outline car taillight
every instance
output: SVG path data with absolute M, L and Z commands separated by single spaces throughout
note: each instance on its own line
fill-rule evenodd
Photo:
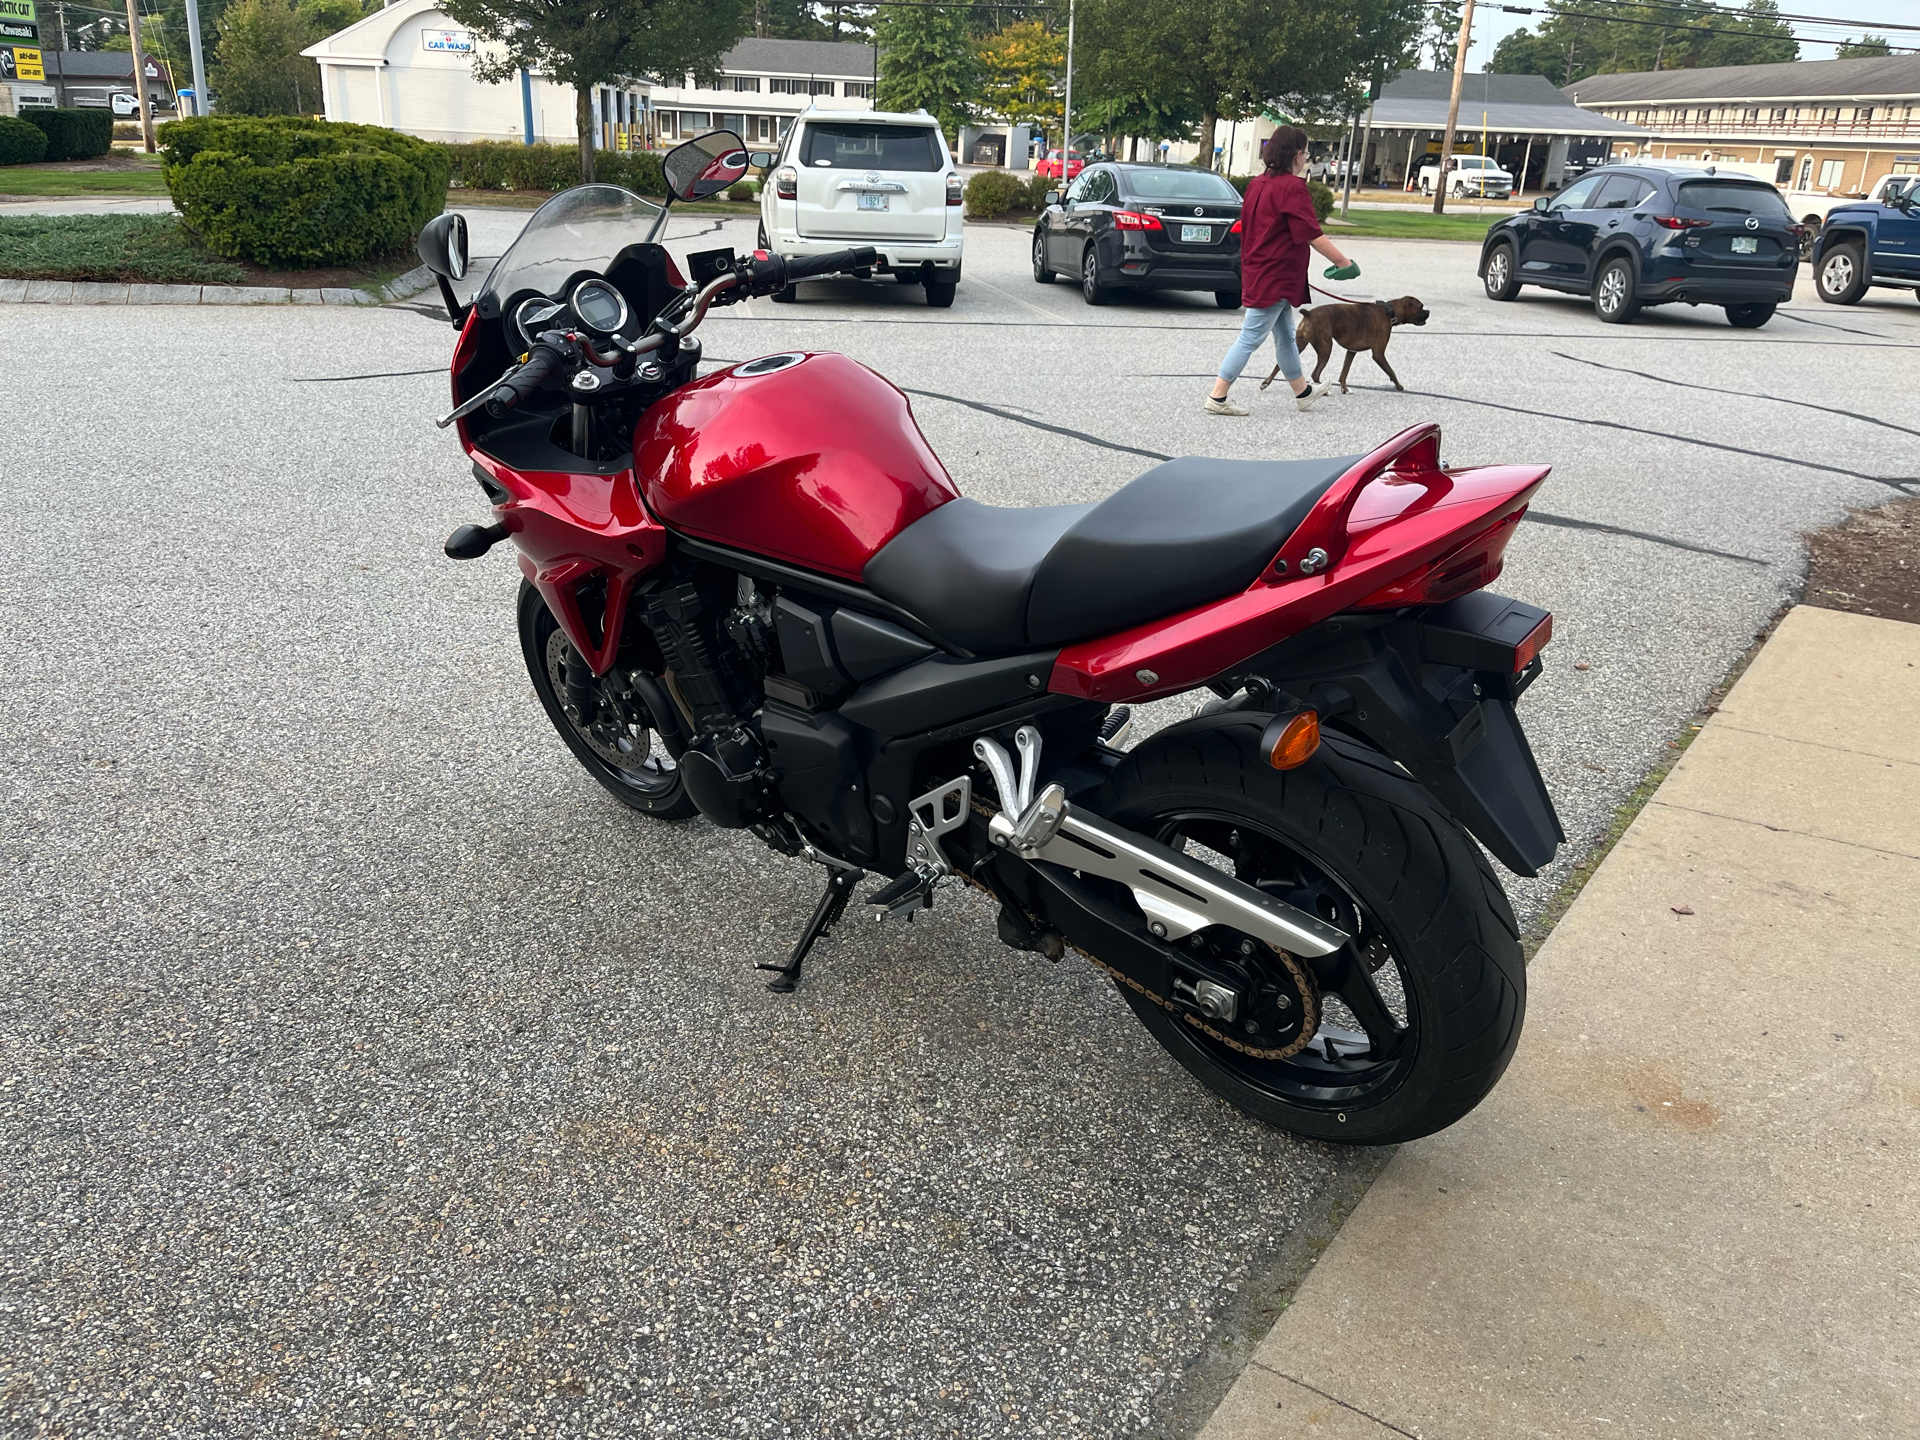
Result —
M 1230 228 L 1228 234 L 1238 234 L 1242 233 L 1242 224 L 1240 220 L 1236 219 Z
M 775 178 L 776 199 L 795 199 L 797 195 L 797 172 L 791 165 L 776 171 Z
M 946 204 L 951 207 L 963 204 L 963 190 L 960 176 L 955 172 L 948 175 L 946 181 Z
M 1693 218 L 1674 216 L 1656 215 L 1651 217 L 1657 224 L 1672 230 L 1681 230 L 1706 227 L 1712 224 L 1711 220 L 1703 218 Z
M 1114 212 L 1113 218 L 1116 228 L 1124 230 L 1145 231 L 1160 231 L 1162 226 L 1159 216 L 1122 210 Z
M 1376 591 L 1357 604 L 1355 609 L 1387 609 L 1422 604 L 1438 604 L 1490 585 L 1502 573 L 1504 551 L 1525 511 L 1515 512 L 1436 560 L 1430 561 Z

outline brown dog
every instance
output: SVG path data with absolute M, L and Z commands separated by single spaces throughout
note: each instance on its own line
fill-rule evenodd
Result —
M 1348 393 L 1348 375 L 1357 353 L 1370 350 L 1373 360 L 1399 390 L 1405 390 L 1384 357 L 1393 326 L 1405 324 L 1425 325 L 1430 313 L 1416 297 L 1404 296 L 1387 302 L 1345 302 L 1303 309 L 1295 340 L 1300 351 L 1314 350 L 1319 358 L 1310 378 L 1317 383 L 1328 364 L 1336 344 L 1348 351 L 1338 380 L 1343 394 Z M 1280 373 L 1277 366 L 1260 388 L 1264 388 Z

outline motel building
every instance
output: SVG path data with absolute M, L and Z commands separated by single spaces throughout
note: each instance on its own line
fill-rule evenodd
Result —
M 1920 55 L 1897 56 L 1590 76 L 1564 88 L 1568 98 L 1586 111 L 1648 130 L 1645 142 L 1615 148 L 1615 157 L 1729 166 L 1767 179 L 1784 191 L 1811 191 L 1833 196 L 1862 196 L 1883 174 L 1920 174 Z

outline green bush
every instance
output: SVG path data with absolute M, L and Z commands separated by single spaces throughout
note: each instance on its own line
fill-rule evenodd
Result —
M 1249 175 L 1241 175 L 1239 176 L 1227 176 L 1229 183 L 1244 197 L 1249 184 L 1253 177 Z
M 1053 178 L 1041 176 L 1036 174 L 1025 183 L 1026 194 L 1024 208 L 1037 212 L 1044 209 L 1046 204 L 1045 195 L 1051 190 L 1064 188 L 1062 182 Z
M 116 141 L 142 141 L 144 137 L 141 123 L 132 121 L 115 121 L 112 127 L 112 139 Z
M 733 185 L 727 192 L 728 198 L 736 202 L 748 202 L 756 198 L 756 187 L 751 183 L 744 180 Z
M 972 218 L 993 219 L 1004 215 L 1016 202 L 1025 200 L 1027 187 L 1010 173 L 998 170 L 984 170 L 977 173 L 968 181 L 964 191 L 967 215 Z
M 499 190 L 560 191 L 580 184 L 579 153 L 575 146 L 482 141 L 438 145 L 449 157 L 453 183 L 473 190 Z M 595 155 L 596 181 L 622 186 L 650 198 L 664 198 L 666 191 L 660 156 L 649 152 L 601 151 Z
M 21 117 L 42 130 L 47 136 L 46 161 L 89 159 L 107 154 L 111 148 L 114 126 L 110 112 L 104 109 L 87 110 L 34 107 L 23 110 Z
M 1334 190 L 1324 183 L 1317 181 L 1308 181 L 1308 189 L 1318 219 L 1323 225 L 1332 213 L 1336 202 L 1336 196 Z
M 353 263 L 399 251 L 444 207 L 450 164 L 444 147 L 379 127 L 332 123 L 300 117 L 207 117 L 175 120 L 160 131 L 168 190 L 187 222 L 215 253 L 268 266 L 296 268 Z
M 0 117 L 0 167 L 40 162 L 44 156 L 48 142 L 46 134 L 36 126 L 26 121 L 10 117 Z

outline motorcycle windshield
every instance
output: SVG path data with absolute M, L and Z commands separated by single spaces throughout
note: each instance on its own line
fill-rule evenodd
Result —
M 490 271 L 476 302 L 480 314 L 487 319 L 499 318 L 509 297 L 531 290 L 558 299 L 567 281 L 585 271 L 603 273 L 623 247 L 645 239 L 663 208 L 618 186 L 594 183 L 563 191 L 541 206 Z

